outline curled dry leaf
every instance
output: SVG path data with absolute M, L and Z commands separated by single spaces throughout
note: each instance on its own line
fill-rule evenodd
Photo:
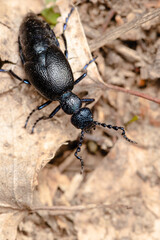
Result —
M 66 141 L 76 139 L 78 135 L 79 131 L 74 128 L 70 123 L 70 118 L 62 113 L 59 121 L 46 121 L 38 125 L 34 135 L 32 135 L 27 131 L 23 127 L 27 116 L 33 108 L 46 101 L 41 99 L 34 89 L 24 84 L 19 84 L 18 80 L 14 80 L 7 74 L 1 73 L 1 79 L 0 92 L 1 104 L 0 106 L 1 118 L 0 122 L 1 126 L 1 142 L 0 149 L 1 153 L 0 164 L 0 219 L 0 239 L 15 239 L 17 226 L 26 213 L 28 209 L 32 208 L 33 198 L 33 193 L 34 189 L 37 184 L 37 176 L 40 171 L 54 155 L 57 149 Z M 2 0 L 0 14 L 0 56 L 3 61 L 8 60 L 16 64 L 14 65 L 3 65 L 5 69 L 11 69 L 19 75 L 25 77 L 19 58 L 17 40 L 19 27 L 24 15 L 30 11 L 38 13 L 44 8 L 43 1 L 27 1 L 22 4 L 17 0 L 12 1 L 10 0 L 6 1 Z M 80 21 L 77 10 L 72 15 L 72 25 L 67 27 L 66 36 L 68 44 L 70 63 L 76 76 L 81 75 L 76 71 L 80 71 L 87 62 L 92 58 Z M 87 78 L 74 89 L 76 93 L 83 91 L 88 92 L 88 97 L 93 97 L 97 100 L 101 96 L 101 91 L 98 87 L 101 79 L 96 68 L 95 63 L 92 63 L 88 70 L 88 76 L 91 78 Z M 68 1 L 61 0 L 57 2 L 62 17 L 59 21 L 64 22 L 65 18 L 69 12 L 71 6 Z M 52 106 L 45 110 L 46 114 L 51 112 L 57 104 L 53 102 Z M 34 122 L 38 115 L 34 114 L 29 126 Z

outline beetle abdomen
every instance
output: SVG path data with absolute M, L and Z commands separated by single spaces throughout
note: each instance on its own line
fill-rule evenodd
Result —
M 70 66 L 60 49 L 57 50 L 58 47 L 54 46 L 49 47 L 47 51 L 42 53 L 38 55 L 35 62 L 26 62 L 24 65 L 26 73 L 30 81 L 41 94 L 47 98 L 51 100 L 56 100 L 65 92 L 69 90 L 72 90 L 73 88 L 74 83 L 73 76 Z
M 37 54 L 41 53 L 41 52 L 46 50 L 49 46 L 53 44 L 58 46 L 59 44 L 54 33 L 51 29 L 49 25 L 45 22 L 37 17 L 38 16 L 33 13 L 29 13 L 24 19 L 20 27 L 19 36 L 19 38 L 23 53 L 25 60 L 28 61 L 32 59 Z
M 24 60 L 24 66 L 26 74 L 29 80 L 42 95 L 48 99 L 52 100 L 56 100 L 65 92 L 73 89 L 74 82 L 73 75 L 71 68 L 65 56 L 60 49 L 58 41 L 54 33 L 48 24 L 40 19 L 34 14 L 30 12 L 25 18 L 21 25 L 19 35 L 19 40 Z

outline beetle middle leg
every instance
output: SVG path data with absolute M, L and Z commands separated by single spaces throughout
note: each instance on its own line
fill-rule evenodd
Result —
M 18 75 L 17 75 L 11 70 L 0 69 L 0 72 L 4 72 L 8 73 L 15 78 L 24 83 L 27 84 L 31 85 L 29 81 L 25 79 L 20 78 Z
M 78 84 L 79 82 L 87 76 L 87 71 L 86 70 L 91 63 L 95 61 L 97 57 L 93 58 L 93 59 L 89 61 L 90 62 L 86 64 L 83 68 L 84 71 L 85 69 L 85 73 L 82 74 L 79 78 L 75 80 L 74 85 Z
M 31 133 L 33 134 L 34 133 L 34 129 L 38 122 L 42 120 L 46 120 L 52 118 L 61 108 L 61 107 L 59 104 L 51 113 L 48 117 L 44 116 L 41 117 L 36 120 L 32 127 L 32 129 Z

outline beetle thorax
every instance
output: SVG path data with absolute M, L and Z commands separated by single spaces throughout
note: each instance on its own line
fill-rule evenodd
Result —
M 71 92 L 71 91 L 67 91 L 69 92 L 66 92 L 62 95 L 61 96 L 59 99 L 60 104 L 62 108 L 65 113 L 71 115 L 78 111 L 81 108 L 82 104 L 80 98 L 76 95 Z

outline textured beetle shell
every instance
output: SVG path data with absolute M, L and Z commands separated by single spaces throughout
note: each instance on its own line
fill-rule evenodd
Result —
M 52 100 L 56 100 L 65 92 L 73 89 L 74 83 L 73 74 L 70 66 L 65 56 L 61 50 L 60 50 L 58 41 L 54 33 L 48 24 L 40 19 L 34 14 L 30 12 L 24 19 L 20 27 L 19 35 L 19 39 L 20 45 L 22 49 L 22 53 L 24 60 L 24 68 L 29 81 L 42 95 L 48 99 Z

